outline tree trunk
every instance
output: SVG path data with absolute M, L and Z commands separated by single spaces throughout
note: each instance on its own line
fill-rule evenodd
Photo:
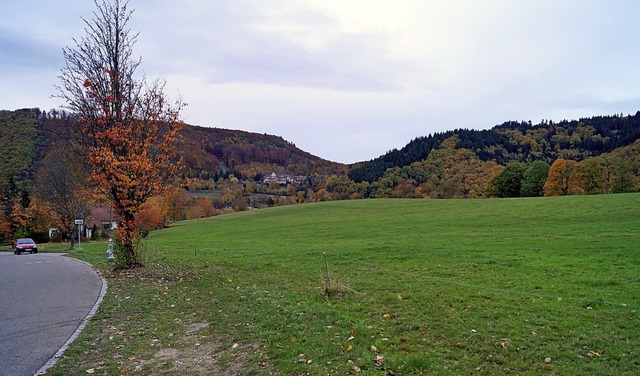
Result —
M 131 269 L 137 267 L 142 266 L 142 263 L 140 259 L 138 249 L 135 241 L 138 237 L 138 229 L 133 225 L 135 216 L 129 212 L 124 212 L 120 217 L 125 219 L 120 221 L 116 232 L 118 237 L 119 243 L 118 251 L 119 255 L 120 267 L 127 269 Z

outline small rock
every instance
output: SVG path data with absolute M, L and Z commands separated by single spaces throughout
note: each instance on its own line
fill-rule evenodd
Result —
M 544 361 L 546 364 L 550 364 L 552 361 L 553 360 L 549 357 L 546 357 L 544 360 Z

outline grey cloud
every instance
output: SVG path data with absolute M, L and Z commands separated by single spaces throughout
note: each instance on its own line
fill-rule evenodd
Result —
M 43 68 L 54 69 L 58 68 L 62 60 L 62 55 L 61 50 L 47 43 L 13 34 L 5 30 L 0 30 L 0 65 L 6 68 L 23 70 L 26 69 L 39 69 Z
M 249 82 L 285 86 L 312 87 L 360 91 L 392 91 L 402 87 L 401 77 L 406 71 L 415 69 L 415 64 L 391 56 L 388 50 L 389 42 L 385 37 L 371 33 L 347 33 L 340 29 L 339 22 L 328 14 L 314 10 L 298 8 L 283 17 L 294 26 L 321 36 L 322 40 L 321 46 L 312 48 L 297 40 L 293 35 L 274 30 L 265 30 L 260 27 L 270 18 L 269 9 L 245 7 L 251 9 L 248 13 L 236 12 L 242 5 L 235 6 L 225 5 L 215 11 L 192 14 L 186 10 L 176 17 L 191 17 L 186 28 L 164 28 L 162 39 L 168 42 L 154 46 L 146 45 L 153 53 L 151 59 L 145 58 L 145 64 L 157 65 L 161 61 L 162 69 L 183 70 L 181 74 L 195 74 L 203 77 L 204 82 L 217 83 Z M 169 59 L 162 58 L 167 52 L 167 45 L 171 51 Z M 149 38 L 148 34 L 143 31 L 141 39 Z

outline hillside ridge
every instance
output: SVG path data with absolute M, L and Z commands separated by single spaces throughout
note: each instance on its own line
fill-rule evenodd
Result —
M 349 177 L 356 182 L 367 181 L 371 183 L 381 178 L 387 169 L 395 167 L 404 167 L 426 159 L 432 150 L 439 148 L 444 141 L 454 136 L 459 137 L 455 148 L 471 150 L 482 162 L 492 161 L 504 166 L 513 161 L 528 163 L 539 160 L 550 164 L 559 157 L 579 161 L 613 151 L 618 148 L 630 145 L 640 138 L 640 110 L 634 115 L 598 116 L 576 120 L 555 122 L 546 119 L 539 123 L 508 121 L 486 130 L 460 129 L 446 131 L 415 138 L 401 149 L 394 149 L 372 160 L 355 164 L 349 172 Z

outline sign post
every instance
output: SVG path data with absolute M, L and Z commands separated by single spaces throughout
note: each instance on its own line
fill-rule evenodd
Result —
M 78 248 L 80 248 L 81 230 L 83 224 L 83 220 L 81 219 L 76 219 L 75 222 L 76 225 L 78 225 Z

